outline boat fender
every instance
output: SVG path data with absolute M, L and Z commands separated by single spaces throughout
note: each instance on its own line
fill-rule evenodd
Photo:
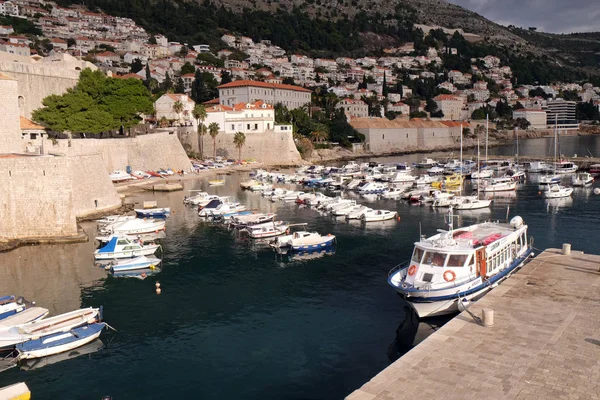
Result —
M 149 267 L 150 270 L 154 270 L 156 268 L 154 264 L 151 264 Z
M 408 275 L 410 276 L 414 276 L 416 273 L 417 269 L 416 265 L 412 265 L 408 270 Z
M 448 282 L 452 282 L 456 279 L 456 275 L 454 271 L 450 270 L 446 270 L 443 275 L 444 279 Z

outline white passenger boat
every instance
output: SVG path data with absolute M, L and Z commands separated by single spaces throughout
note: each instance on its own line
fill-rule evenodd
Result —
M 514 272 L 532 253 L 532 247 L 527 242 L 527 227 L 521 217 L 515 216 L 508 225 L 496 222 L 485 222 L 454 230 L 452 224 L 453 218 L 452 207 L 449 213 L 449 229 L 415 243 L 415 247 L 409 263 L 397 266 L 389 272 L 388 282 L 413 308 L 420 318 L 424 318 L 461 311 L 471 302 L 478 299 Z
M 371 209 L 364 212 L 360 217 L 361 221 L 366 222 L 372 222 L 389 220 L 397 217 L 397 211 L 381 210 L 375 210 Z
M 516 186 L 517 184 L 512 178 L 508 177 L 502 178 L 494 178 L 489 181 L 485 181 L 485 183 L 481 189 L 485 192 L 492 192 L 511 191 L 516 190 Z
M 125 236 L 113 235 L 109 239 L 106 245 L 98 249 L 94 253 L 95 260 L 106 260 L 128 258 L 154 254 L 160 247 L 160 245 L 149 243 L 145 243 L 142 241 L 129 238 Z
M 119 222 L 107 225 L 98 230 L 102 235 L 109 235 L 113 234 L 118 235 L 138 235 L 158 232 L 165 229 L 166 220 L 144 219 L 135 219 L 129 220 L 123 222 Z
M 557 184 L 552 184 L 554 185 L 548 185 L 543 193 L 545 198 L 559 198 L 572 196 L 571 195 L 573 191 L 573 188 L 569 187 L 565 187 L 561 185 Z
M 0 348 L 4 348 L 9 347 L 50 334 L 61 332 L 67 332 L 76 327 L 95 322 L 99 316 L 99 309 L 92 307 L 73 311 L 56 316 L 47 318 L 8 328 L 4 328 L 0 329 Z
M 575 186 L 587 186 L 592 185 L 594 181 L 594 177 L 589 173 L 585 172 L 581 172 L 572 177 L 572 185 Z

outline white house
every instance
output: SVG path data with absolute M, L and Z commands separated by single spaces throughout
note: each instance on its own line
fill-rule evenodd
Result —
M 17 5 L 14 2 L 10 1 L 0 1 L 0 14 L 4 15 L 15 16 L 19 16 L 19 9 Z
M 7 42 L 0 42 L 0 51 L 9 52 L 7 53 L 14 54 L 23 56 L 27 56 L 27 57 L 31 55 L 29 46 L 23 44 L 19 44 Z
M 155 103 L 156 117 L 159 121 L 164 117 L 169 120 L 175 120 L 178 125 L 194 125 L 195 121 L 192 113 L 196 103 L 184 94 L 177 94 L 167 93 L 160 97 Z M 183 111 L 180 113 L 176 113 L 173 109 L 173 105 L 179 100 L 183 105 Z
M 239 80 L 218 86 L 219 94 L 220 104 L 232 107 L 237 104 L 242 103 L 253 103 L 259 100 L 263 101 L 269 104 L 276 104 L 280 103 L 290 109 L 294 109 L 299 108 L 310 103 L 311 99 L 311 91 L 302 87 L 291 85 L 279 84 L 247 80 Z
M 253 103 L 240 103 L 236 104 L 232 107 L 220 104 L 207 108 L 207 117 L 203 124 L 208 127 L 212 123 L 217 123 L 219 126 L 219 131 L 228 134 L 235 134 L 236 132 L 251 133 L 266 133 L 275 131 L 275 122 L 274 107 L 262 101 L 257 101 Z
M 127 52 L 123 57 L 123 61 L 129 64 L 133 63 L 135 59 L 139 59 L 145 65 L 148 61 L 148 57 L 145 55 L 139 53 Z
M 434 100 L 437 104 L 437 109 L 442 111 L 446 119 L 453 120 L 457 120 L 461 119 L 462 115 L 462 111 L 464 104 L 464 99 L 456 96 L 450 95 L 439 95 L 434 98 Z
M 368 117 L 369 114 L 368 109 L 368 105 L 364 101 L 348 98 L 342 100 L 336 105 L 336 109 L 343 109 L 345 114 L 349 116 L 356 117 Z
M 10 25 L 0 25 L 0 35 L 8 35 L 14 33 L 14 30 L 12 26 Z
M 388 111 L 399 112 L 404 115 L 410 115 L 410 108 L 411 107 L 406 104 L 401 102 L 398 102 L 388 106 Z
M 523 118 L 529 122 L 531 129 L 547 129 L 547 115 L 546 111 L 539 109 L 519 109 L 514 111 L 513 112 L 513 119 Z

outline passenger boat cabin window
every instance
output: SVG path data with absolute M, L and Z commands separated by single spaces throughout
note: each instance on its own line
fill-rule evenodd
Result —
M 416 248 L 415 249 L 412 257 L 412 261 L 415 262 L 420 263 L 422 259 L 424 251 L 422 249 Z
M 449 254 L 447 266 L 450 267 L 460 267 L 464 266 L 467 259 L 468 255 L 458 254 L 451 254 L 450 256 Z
M 427 251 L 426 250 L 425 255 L 424 262 L 432 266 L 444 266 L 444 265 L 446 258 L 446 254 L 437 252 Z
M 126 240 L 120 240 L 116 243 L 119 245 L 127 245 L 128 243 L 128 241 Z

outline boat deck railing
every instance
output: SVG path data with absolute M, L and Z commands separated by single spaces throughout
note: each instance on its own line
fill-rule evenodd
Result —
M 405 268 L 409 266 L 410 260 L 408 260 L 406 261 L 401 263 L 392 268 L 388 273 L 388 277 L 392 276 L 395 272 Z

